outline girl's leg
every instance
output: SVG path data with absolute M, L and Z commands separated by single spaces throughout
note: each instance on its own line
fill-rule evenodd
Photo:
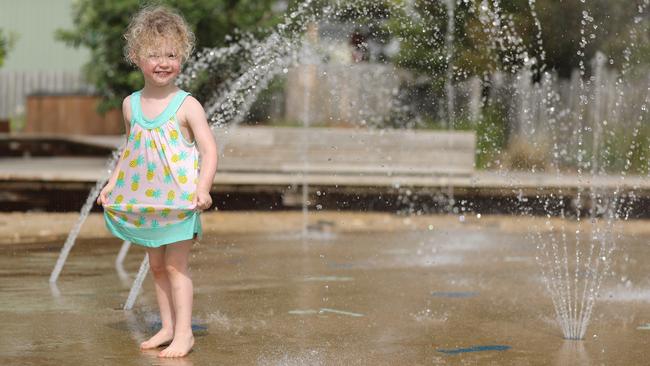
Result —
M 165 260 L 167 273 L 172 287 L 172 295 L 175 313 L 174 336 L 172 343 L 158 355 L 161 357 L 183 357 L 190 351 L 194 343 L 194 339 L 191 326 L 193 295 L 193 285 L 188 270 L 188 264 L 189 254 L 192 244 L 192 240 L 186 240 L 166 246 Z
M 141 349 L 152 349 L 169 342 L 173 339 L 174 331 L 174 316 L 172 294 L 172 290 L 169 278 L 167 274 L 165 263 L 165 254 L 166 248 L 164 246 L 157 248 L 147 248 L 149 259 L 150 267 L 154 280 L 157 300 L 159 308 L 162 325 L 161 330 L 148 340 L 140 344 Z

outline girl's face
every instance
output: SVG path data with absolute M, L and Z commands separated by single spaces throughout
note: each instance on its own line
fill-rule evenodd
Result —
M 181 64 L 180 55 L 176 48 L 167 42 L 160 42 L 159 46 L 151 47 L 143 52 L 139 56 L 137 64 L 143 73 L 146 85 L 161 87 L 173 84 L 180 71 Z

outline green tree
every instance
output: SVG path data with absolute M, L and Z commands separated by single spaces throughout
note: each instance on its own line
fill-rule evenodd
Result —
M 91 60 L 84 67 L 84 72 L 87 78 L 104 97 L 104 102 L 99 106 L 102 111 L 119 106 L 125 96 L 142 87 L 143 81 L 139 71 L 127 63 L 123 55 L 124 41 L 122 36 L 131 18 L 141 7 L 150 3 L 137 0 L 106 1 L 102 0 L 79 0 L 73 4 L 73 29 L 60 29 L 55 36 L 72 47 L 87 47 L 91 53 Z M 275 1 L 271 0 L 164 0 L 155 3 L 168 5 L 180 11 L 194 31 L 197 39 L 196 49 L 200 50 L 205 47 L 223 46 L 234 40 L 225 36 L 241 31 L 260 37 L 278 21 L 279 15 L 272 10 Z
M 5 59 L 8 52 L 12 46 L 13 44 L 14 37 L 11 36 L 13 35 L 8 34 L 1 29 L 0 30 L 0 68 L 3 64 Z
M 478 75 L 498 69 L 507 71 L 520 66 L 523 61 L 522 56 L 534 57 L 538 60 L 543 59 L 537 41 L 538 30 L 534 13 L 539 21 L 546 68 L 558 71 L 561 76 L 568 77 L 577 68 L 582 57 L 578 53 L 582 36 L 580 32 L 584 27 L 586 42 L 584 58 L 587 67 L 597 51 L 602 51 L 613 59 L 613 67 L 621 67 L 624 63 L 624 50 L 629 48 L 633 53 L 631 62 L 637 64 L 650 62 L 650 47 L 648 43 L 649 9 L 639 12 L 641 1 L 622 2 L 607 0 L 591 0 L 585 3 L 576 1 L 538 0 L 510 0 L 497 2 L 472 1 L 468 2 L 455 1 L 454 24 L 453 63 L 456 68 L 455 76 L 458 80 L 468 76 Z M 445 46 L 448 17 L 446 0 L 417 0 L 410 2 L 411 8 L 404 7 L 405 1 L 394 0 L 391 14 L 387 23 L 391 33 L 401 40 L 401 51 L 394 61 L 404 68 L 433 75 L 444 75 L 447 65 Z M 502 25 L 491 34 L 489 25 L 495 18 L 486 18 L 485 8 L 498 15 Z M 411 14 L 406 13 L 405 9 L 410 9 Z
M 637 1 L 629 1 L 591 0 L 584 3 L 575 1 L 537 0 L 537 10 L 542 27 L 542 37 L 547 55 L 546 62 L 549 68 L 557 70 L 561 76 L 568 77 L 573 69 L 577 68 L 581 57 L 577 52 L 580 48 L 581 34 L 581 23 L 588 16 L 585 26 L 585 37 L 588 42 L 585 48 L 585 59 L 587 67 L 597 51 L 601 51 L 608 55 L 615 62 L 610 66 L 620 68 L 626 63 L 623 57 L 623 52 L 627 47 L 633 53 L 637 63 L 648 63 L 647 48 L 648 20 L 648 9 L 643 14 L 639 13 Z M 634 40 L 633 33 L 644 38 Z M 634 17 L 639 17 L 642 21 L 637 21 Z

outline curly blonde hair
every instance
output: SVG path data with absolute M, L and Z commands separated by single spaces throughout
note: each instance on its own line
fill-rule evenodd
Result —
M 185 62 L 191 54 L 195 44 L 195 38 L 194 34 L 183 17 L 177 11 L 165 6 L 158 5 L 154 6 L 148 6 L 140 10 L 132 19 L 124 35 L 126 42 L 124 53 L 127 61 L 132 64 L 135 64 L 139 57 L 148 50 L 159 45 L 162 38 L 171 41 L 174 46 L 181 57 L 181 63 Z

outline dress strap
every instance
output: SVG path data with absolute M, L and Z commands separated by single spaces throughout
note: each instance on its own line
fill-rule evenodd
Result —
M 141 118 L 140 97 L 141 91 L 132 92 L 130 100 L 131 114 L 131 119 L 130 121 L 132 125 L 134 121 L 137 121 L 143 119 Z
M 163 119 L 168 120 L 175 115 L 178 110 L 184 101 L 184 100 L 190 93 L 183 90 L 179 90 L 174 97 L 168 106 L 166 110 L 166 111 L 169 115 Z
M 141 91 L 137 91 L 132 94 L 131 104 L 132 108 L 132 120 L 144 127 L 148 129 L 157 127 L 169 121 L 176 113 L 182 104 L 184 100 L 190 93 L 180 89 L 172 98 L 172 99 L 162 113 L 153 120 L 149 120 L 144 117 L 141 107 Z

